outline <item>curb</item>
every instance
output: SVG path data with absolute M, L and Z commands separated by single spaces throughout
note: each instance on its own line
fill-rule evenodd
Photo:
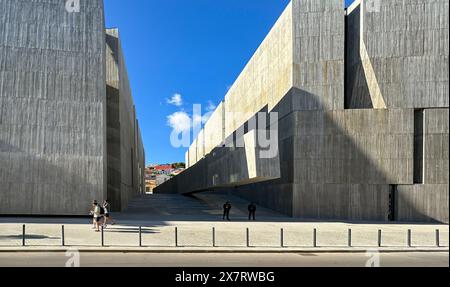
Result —
M 100 248 L 96 247 L 82 247 L 69 246 L 65 247 L 48 247 L 50 248 L 40 247 L 0 248 L 0 253 L 63 253 L 69 250 L 75 249 L 82 253 L 365 253 L 369 252 L 392 253 L 407 253 L 418 252 L 422 253 L 429 252 L 449 252 L 449 247 L 439 248 L 380 248 L 368 247 L 364 248 L 360 247 L 356 248 L 289 248 L 220 248 L 194 248 L 190 247 L 168 248 L 153 248 L 144 247 L 128 248 L 104 247 Z

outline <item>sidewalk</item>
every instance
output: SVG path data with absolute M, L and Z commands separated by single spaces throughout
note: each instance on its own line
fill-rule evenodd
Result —
M 103 244 L 111 249 L 130 250 L 139 246 L 139 226 L 142 226 L 141 241 L 143 248 L 158 250 L 172 250 L 178 240 L 178 246 L 194 246 L 189 248 L 193 250 L 201 249 L 208 251 L 213 247 L 213 237 L 217 247 L 212 250 L 230 249 L 242 250 L 247 248 L 247 227 L 249 231 L 249 246 L 256 246 L 252 250 L 260 249 L 268 251 L 274 249 L 278 251 L 281 245 L 281 229 L 283 229 L 283 245 L 289 249 L 302 250 L 308 250 L 314 246 L 313 229 L 317 230 L 316 242 L 320 250 L 327 248 L 339 250 L 343 247 L 348 246 L 349 239 L 348 229 L 352 230 L 352 246 L 364 249 L 378 247 L 378 230 L 382 230 L 382 246 L 400 250 L 408 246 L 408 230 L 411 230 L 411 243 L 413 247 L 421 247 L 427 250 L 436 246 L 436 230 L 440 230 L 439 237 L 439 246 L 448 247 L 449 243 L 449 225 L 386 224 L 364 224 L 309 222 L 219 222 L 203 221 L 193 222 L 171 221 L 123 221 L 120 225 L 110 226 L 104 230 Z M 101 233 L 95 233 L 88 219 L 78 222 L 61 220 L 56 223 L 26 223 L 26 249 L 41 248 L 59 248 L 62 244 L 62 225 L 64 224 L 64 237 L 65 245 L 84 249 L 109 248 L 102 246 Z M 0 223 L 0 249 L 9 248 L 22 249 L 22 224 L 16 223 Z M 213 236 L 213 227 L 215 231 Z
M 229 248 L 219 247 L 215 248 L 211 247 L 174 247 L 170 248 L 164 247 L 69 247 L 45 247 L 43 246 L 39 247 L 35 246 L 33 247 L 0 247 L 0 253 L 63 253 L 69 251 L 77 251 L 83 253 L 371 253 L 375 252 L 384 253 L 400 253 L 423 252 L 442 252 L 449 253 L 449 247 L 443 247 L 439 248 L 435 247 L 414 247 L 410 248 L 396 247 L 383 247 L 379 248 L 369 247 L 331 247 L 309 248 L 280 248 L 240 247 Z

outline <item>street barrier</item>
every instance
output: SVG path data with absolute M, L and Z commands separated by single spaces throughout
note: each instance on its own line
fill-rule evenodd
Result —
M 292 247 L 306 247 L 304 246 L 290 246 L 286 245 L 286 233 L 284 228 L 280 228 L 280 245 L 275 247 L 283 248 Z M 313 228 L 312 245 L 314 248 L 327 247 L 338 247 L 336 246 L 320 246 L 318 243 L 318 228 Z M 420 247 L 419 243 L 413 245 L 412 238 L 412 229 L 408 229 L 407 234 L 406 247 L 411 248 Z M 358 247 L 355 243 L 353 237 L 353 230 L 349 228 L 347 238 L 348 242 L 346 247 L 351 248 Z M 28 246 L 33 246 L 27 240 L 26 224 L 23 224 L 21 238 L 23 247 Z M 378 229 L 377 245 L 379 248 L 384 247 L 390 247 L 383 240 L 383 234 L 381 229 Z M 61 225 L 61 246 L 69 246 L 66 240 L 67 238 L 65 225 Z M 138 239 L 138 247 L 144 247 L 143 240 L 143 227 L 139 226 L 137 229 Z M 216 228 L 212 226 L 212 247 L 232 247 L 230 246 L 219 246 L 217 243 L 217 237 Z M 443 247 L 441 244 L 441 233 L 439 229 L 435 229 L 435 247 Z M 174 227 L 174 247 L 184 247 L 179 245 L 179 232 L 178 227 Z M 246 227 L 246 242 L 245 246 L 248 248 L 252 247 L 250 233 L 250 228 Z M 101 239 L 100 246 L 105 247 L 105 227 L 102 226 L 100 232 Z M 29 239 L 32 235 L 28 234 Z M 171 247 L 169 246 L 159 246 L 162 247 Z M 361 247 L 368 247 L 366 246 L 358 246 Z M 400 247 L 398 246 L 390 246 L 393 247 Z M 269 247 L 268 245 L 263 247 Z

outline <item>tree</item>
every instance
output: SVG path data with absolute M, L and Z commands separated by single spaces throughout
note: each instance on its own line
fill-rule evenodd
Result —
M 176 169 L 180 168 L 184 168 L 186 167 L 185 163 L 173 163 L 172 166 L 172 168 Z

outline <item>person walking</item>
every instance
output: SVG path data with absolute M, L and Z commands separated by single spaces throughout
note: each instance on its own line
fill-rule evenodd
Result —
M 92 209 L 90 210 L 90 214 L 92 217 L 92 222 L 93 226 L 92 229 L 96 229 L 96 218 L 94 214 L 95 214 L 95 207 L 97 203 L 97 200 L 93 200 L 92 205 Z
M 94 201 L 92 204 L 93 209 L 92 213 L 93 215 L 96 232 L 99 232 L 100 230 L 100 226 L 102 219 L 103 216 L 101 215 L 102 211 L 102 210 L 97 201 Z
M 115 225 L 116 223 L 114 219 L 112 217 L 109 212 L 110 208 L 110 206 L 108 200 L 105 200 L 103 204 L 104 214 L 104 226 L 106 229 L 108 222 L 111 222 L 112 225 Z
M 249 216 L 249 220 L 251 220 L 253 219 L 254 222 L 256 219 L 256 209 L 257 209 L 255 204 L 253 202 L 248 206 Z
M 229 214 L 230 216 L 230 211 L 232 207 L 233 206 L 229 203 L 231 202 L 226 202 L 223 207 L 224 212 L 223 215 L 223 220 L 225 220 L 225 218 L 229 221 L 230 221 Z

